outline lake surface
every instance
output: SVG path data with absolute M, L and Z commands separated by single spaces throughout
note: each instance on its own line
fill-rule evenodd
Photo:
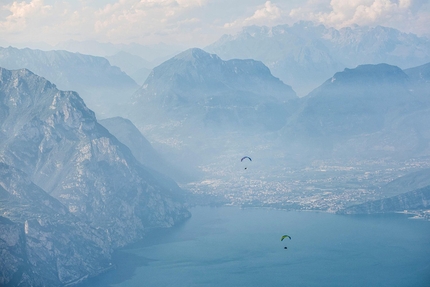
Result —
M 158 231 L 141 243 L 120 251 L 115 256 L 116 269 L 87 283 L 88 286 L 116 286 L 120 287 L 161 286 L 344 286 L 409 286 L 413 287 L 430 286 L 430 222 L 421 220 L 413 220 L 402 214 L 362 216 L 350 216 L 313 212 L 297 212 L 258 208 L 241 209 L 237 207 L 198 207 L 191 209 L 193 217 L 182 225 L 169 230 Z M 284 233 L 290 235 L 292 239 L 279 240 Z

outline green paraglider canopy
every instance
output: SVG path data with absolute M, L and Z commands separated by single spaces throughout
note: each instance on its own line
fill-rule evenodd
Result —
M 281 237 L 281 241 L 282 241 L 286 238 L 289 238 L 291 241 L 291 237 L 288 235 L 284 235 Z

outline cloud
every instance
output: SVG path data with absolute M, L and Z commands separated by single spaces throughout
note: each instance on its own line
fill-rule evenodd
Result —
M 339 28 L 356 24 L 365 26 L 367 25 L 371 26 L 380 25 L 393 27 L 403 31 L 407 30 L 414 31 L 420 30 L 422 33 L 426 33 L 423 28 L 417 29 L 421 25 L 420 22 L 424 18 L 430 19 L 429 9 L 419 10 L 415 9 L 417 5 L 420 5 L 421 0 L 353 0 L 349 1 L 339 0 L 314 0 L 306 2 L 306 4 L 290 11 L 289 16 L 297 20 L 304 19 L 319 22 L 327 26 Z M 314 8 L 319 6 L 319 10 Z
M 254 15 L 250 17 L 245 19 L 244 23 L 253 23 L 261 21 L 267 22 L 268 21 L 276 21 L 280 19 L 281 17 L 281 10 L 275 5 L 274 5 L 269 1 L 267 1 L 264 6 L 264 7 L 255 11 Z
M 232 22 L 224 24 L 224 28 L 231 28 L 247 26 L 254 25 L 267 26 L 271 26 L 282 23 L 285 19 L 283 17 L 283 12 L 278 6 L 274 4 L 270 1 L 266 1 L 264 5 L 257 8 L 257 9 L 252 16 L 245 18 L 238 19 Z
M 177 4 L 178 2 L 179 6 L 186 7 L 194 7 L 198 6 L 199 7 L 203 6 L 206 2 L 205 0 L 177 0 Z
M 51 5 L 45 4 L 43 0 L 25 0 L 23 1 L 14 1 L 0 7 L 0 38 L 6 38 L 10 41 L 18 41 L 24 39 L 28 41 L 44 41 L 54 45 L 58 42 L 73 38 L 77 40 L 93 39 L 104 42 L 129 42 L 138 38 L 144 39 L 151 42 L 160 42 L 171 30 L 175 37 L 180 37 L 180 32 L 187 33 L 191 30 L 195 30 L 192 24 L 196 25 L 202 20 L 189 12 L 205 5 L 207 0 L 116 0 L 96 6 L 94 2 L 82 0 L 78 1 L 50 1 Z
M 191 27 L 190 23 L 197 23 L 201 21 L 198 18 L 193 16 L 187 17 L 187 11 L 200 7 L 204 4 L 204 0 L 144 0 L 140 1 L 130 0 L 122 0 L 112 4 L 108 4 L 94 13 L 95 19 L 94 28 L 97 35 L 105 35 L 110 39 L 118 41 L 127 41 L 137 38 L 141 35 L 144 34 L 148 40 L 157 38 L 162 34 L 166 35 L 170 31 L 174 31 L 179 34 L 179 27 L 185 28 Z
M 52 10 L 52 6 L 48 5 L 44 5 L 43 0 L 33 0 L 29 3 L 25 2 L 13 2 L 9 4 L 1 6 L 1 10 L 3 11 L 3 15 L 7 15 L 0 20 L 0 29 L 7 32 L 14 33 L 25 30 L 30 24 L 38 24 L 42 23 L 45 18 L 50 15 Z
M 52 4 L 47 4 L 42 0 L 33 0 L 29 1 L 14 1 L 6 5 L 0 6 L 0 37 L 8 41 L 17 43 L 24 42 L 45 42 L 50 44 L 54 44 L 58 41 L 68 38 L 72 35 L 81 34 L 91 30 L 92 12 L 86 9 L 82 9 L 78 11 L 72 9 L 68 2 L 52 1 Z
M 401 0 L 397 3 L 386 0 L 376 0 L 374 1 L 364 0 L 346 1 L 338 0 L 331 0 L 332 12 L 325 14 L 319 14 L 318 17 L 324 22 L 335 25 L 350 25 L 354 24 L 365 25 L 370 25 L 379 22 L 384 22 L 392 18 L 400 15 L 404 17 L 409 14 L 410 1 Z
M 163 42 L 190 45 L 206 45 L 216 40 L 223 34 L 236 32 L 246 25 L 273 26 L 281 24 L 291 24 L 299 20 L 310 20 L 338 28 L 353 24 L 366 25 L 382 25 L 397 28 L 402 31 L 426 34 L 430 34 L 428 22 L 430 18 L 430 1 L 416 0 L 310 0 L 305 1 L 300 0 L 178 0 L 108 0 L 104 1 L 82 0 L 0 0 L 0 39 L 9 43 L 24 42 L 46 42 L 52 45 L 71 39 L 78 40 L 96 40 L 102 42 L 124 43 L 135 42 L 146 44 Z

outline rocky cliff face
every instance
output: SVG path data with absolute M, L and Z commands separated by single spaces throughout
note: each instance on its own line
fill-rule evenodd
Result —
M 80 279 L 82 274 L 93 274 L 92 266 L 98 266 L 93 262 L 101 262 L 100 254 L 110 254 L 107 250 L 128 244 L 142 238 L 147 228 L 162 227 L 169 227 L 189 217 L 189 213 L 179 200 L 181 191 L 172 181 L 166 184 L 136 160 L 128 148 L 120 142 L 98 123 L 92 111 L 87 108 L 82 100 L 76 93 L 59 91 L 53 84 L 27 70 L 10 71 L 5 69 L 0 69 L 0 161 L 28 175 L 29 180 L 46 192 L 48 198 L 55 198 L 58 210 L 54 211 L 76 221 L 62 221 L 50 215 L 50 212 L 42 212 L 41 218 L 32 216 L 31 210 L 18 220 L 11 217 L 15 205 L 10 202 L 2 204 L 2 216 L 12 221 L 14 228 L 19 228 L 16 224 L 24 227 L 25 240 L 27 245 L 31 243 L 30 234 L 35 238 L 33 247 L 36 253 L 52 247 L 51 243 L 46 247 L 40 246 L 36 238 L 45 237 L 47 242 L 56 242 L 63 247 L 58 247 L 47 264 L 53 264 L 60 261 L 53 259 L 63 255 L 68 270 L 86 270 L 73 275 L 62 276 L 59 268 L 56 275 L 62 284 Z M 88 256 L 79 260 L 70 255 L 79 253 L 78 248 L 67 241 L 71 237 L 77 238 L 76 246 L 89 246 L 100 252 L 87 251 Z M 90 236 L 91 232 L 79 230 L 80 226 L 87 226 L 97 234 L 88 239 L 83 233 Z M 24 198 L 30 203 L 34 200 L 25 194 Z M 85 240 L 92 240 L 94 243 L 86 244 Z M 6 180 L 9 176 L 3 175 L 2 180 Z M 84 260 L 94 263 L 83 264 Z M 35 207 L 41 207 L 37 201 Z
M 0 197 L 1 201 L 0 212 L 0 243 L 2 256 L 0 262 L 0 285 L 5 286 L 55 286 L 77 282 L 89 276 L 94 276 L 109 267 L 111 250 L 104 231 L 94 228 L 75 217 L 57 200 L 53 198 L 35 184 L 22 172 L 3 163 L 0 163 Z
M 40 276 L 33 276 L 29 261 L 26 255 L 25 240 L 25 236 L 22 225 L 15 223 L 4 217 L 0 217 L 0 248 L 1 252 L 0 261 L 0 286 L 43 286 L 43 278 Z
M 338 212 L 341 214 L 368 214 L 381 213 L 398 212 L 406 210 L 417 210 L 428 209 L 430 206 L 430 186 L 426 186 L 426 187 L 405 193 L 392 197 L 370 202 L 352 206 Z

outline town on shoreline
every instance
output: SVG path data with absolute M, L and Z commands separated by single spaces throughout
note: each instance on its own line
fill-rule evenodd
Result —
M 293 210 L 314 210 L 335 213 L 349 206 L 380 199 L 387 197 L 381 190 L 383 186 L 397 178 L 422 169 L 430 167 L 428 159 L 412 159 L 404 162 L 386 161 L 363 161 L 351 162 L 347 165 L 332 161 L 316 161 L 312 165 L 297 169 L 291 168 L 284 168 L 280 170 L 273 169 L 268 171 L 249 169 L 235 173 L 230 170 L 224 170 L 216 164 L 204 167 L 211 176 L 199 181 L 189 183 L 181 187 L 190 193 L 191 200 L 194 204 L 233 205 L 245 207 L 269 207 Z M 415 218 L 430 219 L 430 210 L 405 210 L 404 213 L 412 214 Z

